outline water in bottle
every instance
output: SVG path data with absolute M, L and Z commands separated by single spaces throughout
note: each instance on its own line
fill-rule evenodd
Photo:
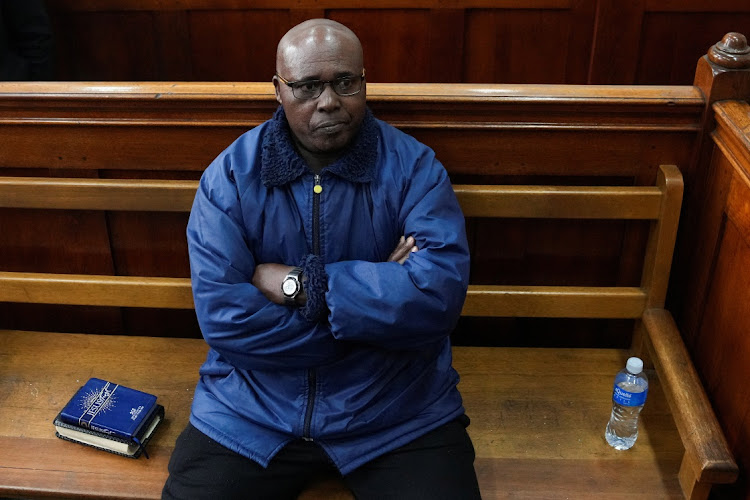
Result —
M 643 372 L 643 361 L 636 357 L 630 357 L 626 364 L 626 368 L 620 371 L 615 377 L 613 393 L 613 402 L 611 416 L 606 428 L 605 437 L 609 444 L 618 450 L 627 450 L 633 446 L 638 436 L 638 423 L 639 415 L 645 403 L 648 390 L 648 381 L 646 376 Z

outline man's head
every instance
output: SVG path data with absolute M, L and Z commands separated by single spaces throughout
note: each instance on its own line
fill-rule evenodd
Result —
M 358 132 L 366 111 L 366 96 L 365 81 L 361 82 L 361 91 L 355 95 L 343 96 L 336 93 L 348 93 L 347 87 L 357 88 L 364 70 L 362 47 L 356 35 L 342 24 L 326 19 L 312 19 L 304 22 L 294 27 L 282 37 L 277 49 L 276 68 L 277 75 L 273 80 L 277 100 L 283 107 L 293 135 L 303 157 L 321 160 L 324 164 L 338 156 L 351 142 Z M 284 82 L 307 82 L 313 80 L 333 81 L 347 76 L 352 80 L 342 81 L 334 88 L 334 83 L 323 84 L 321 95 L 315 98 L 303 99 L 295 97 L 293 89 Z M 303 85 L 296 92 L 298 96 L 305 97 Z

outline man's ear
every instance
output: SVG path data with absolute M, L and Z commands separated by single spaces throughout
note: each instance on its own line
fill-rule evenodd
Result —
M 279 104 L 283 104 L 281 99 L 280 92 L 280 83 L 279 79 L 275 76 L 271 79 L 274 85 L 276 99 Z

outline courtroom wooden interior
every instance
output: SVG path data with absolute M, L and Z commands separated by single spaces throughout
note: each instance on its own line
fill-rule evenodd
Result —
M 375 114 L 432 146 L 456 183 L 510 183 L 557 182 L 570 184 L 653 185 L 658 164 L 689 165 L 704 106 L 700 91 L 693 87 L 503 86 L 370 84 L 368 100 Z M 25 84 L 23 88 L 8 84 L 0 106 L 0 141 L 5 175 L 56 175 L 101 178 L 153 178 L 196 179 L 213 157 L 245 130 L 268 118 L 276 107 L 270 84 L 107 84 Z M 76 214 L 63 211 L 55 216 L 5 209 L 4 233 L 10 235 L 0 247 L 2 270 L 187 277 L 188 270 L 184 237 L 185 214 L 93 213 Z M 473 255 L 472 282 L 528 282 L 555 285 L 572 283 L 573 275 L 580 284 L 638 284 L 640 256 L 645 242 L 646 227 L 637 221 L 538 222 L 522 229 L 516 220 L 500 222 L 471 220 L 468 226 Z M 137 310 L 68 311 L 59 319 L 32 312 L 36 307 L 7 306 L 3 311 L 4 326 L 11 328 L 199 337 L 194 316 L 186 314 Z M 557 322 L 554 326 L 567 334 L 553 337 L 574 345 L 628 345 L 632 323 L 624 322 Z M 528 345 L 527 336 L 546 320 L 504 320 L 505 342 Z M 482 320 L 466 320 L 459 331 L 480 333 L 490 330 Z M 456 333 L 457 343 L 472 343 L 470 334 Z M 68 218 L 75 220 L 76 232 L 65 229 Z
M 746 101 L 727 100 L 714 104 L 717 126 L 712 138 L 717 147 L 711 161 L 706 201 L 696 225 L 702 237 L 698 244 L 690 265 L 693 272 L 685 284 L 691 292 L 687 294 L 682 313 L 683 336 L 692 353 L 726 434 L 732 445 L 732 451 L 746 471 L 737 485 L 718 490 L 719 498 L 746 498 L 750 492 L 748 481 L 750 474 L 750 421 L 750 395 L 744 385 L 734 382 L 747 379 L 750 362 L 747 334 L 750 329 L 750 287 L 750 203 L 750 104 Z
M 289 27 L 307 18 L 326 17 L 348 24 L 361 38 L 366 54 L 368 80 L 375 82 L 589 84 L 690 85 L 693 79 L 696 60 L 728 31 L 750 33 L 750 6 L 745 0 L 638 0 L 626 2 L 611 0 L 436 0 L 369 2 L 358 0 L 178 0 L 47 0 L 58 45 L 58 80 L 269 81 L 274 72 L 275 43 Z
M 659 372 L 653 373 L 650 411 L 644 415 L 643 434 L 636 452 L 621 456 L 606 446 L 601 431 L 609 410 L 608 394 L 612 375 L 631 352 L 626 349 L 540 349 L 456 348 L 456 366 L 462 376 L 461 388 L 469 415 L 475 419 L 471 432 L 478 454 L 477 469 L 484 498 L 501 498 L 509 492 L 574 492 L 588 498 L 632 493 L 631 483 L 616 480 L 624 466 L 638 472 L 641 495 L 654 498 L 706 498 L 713 483 L 733 482 L 738 471 L 671 316 L 663 308 L 682 198 L 682 177 L 676 166 L 661 166 L 656 187 L 454 185 L 466 217 L 496 218 L 613 219 L 651 220 L 640 284 L 632 287 L 470 285 L 463 316 L 596 317 L 628 317 L 643 321 L 635 336 L 636 352 L 654 362 Z M 0 468 L 9 478 L 0 484 L 0 492 L 33 496 L 48 492 L 69 495 L 157 498 L 165 477 L 170 448 L 187 419 L 192 384 L 186 381 L 197 369 L 207 349 L 200 340 L 3 331 L 6 375 L 14 382 L 2 384 L 8 395 L 4 406 L 15 413 L 31 404 L 35 411 L 24 419 L 25 432 L 17 433 L 17 420 L 11 419 L 0 436 L 5 451 Z M 83 446 L 67 452 L 45 427 L 81 379 L 95 374 L 162 395 L 170 424 L 154 441 L 153 463 L 147 466 L 137 462 L 119 463 Z M 188 212 L 197 183 L 183 181 L 64 179 L 26 177 L 0 178 L 0 205 L 26 209 Z M 170 308 L 192 308 L 189 278 L 0 272 L 0 301 Z M 585 381 L 563 387 L 555 382 L 561 371 L 586 372 Z M 541 484 L 526 481 L 531 471 L 551 479 Z M 559 459 L 575 461 L 575 472 L 559 466 Z M 546 429 L 528 425 L 529 420 L 552 424 Z M 515 480 L 498 481 L 503 474 L 517 476 Z M 509 461 L 520 461 L 521 467 L 512 467 Z M 162 374 L 157 366 L 169 365 Z M 60 455 L 70 455 L 62 465 Z
M 369 85 L 368 96 L 375 114 L 401 127 L 434 147 L 456 182 L 519 183 L 552 181 L 573 184 L 650 185 L 659 164 L 672 163 L 682 167 L 687 189 L 685 207 L 695 224 L 682 224 L 675 273 L 679 283 L 691 285 L 672 289 L 668 299 L 676 304 L 677 318 L 734 451 L 743 469 L 742 481 L 730 494 L 746 495 L 744 480 L 749 474 L 746 392 L 747 343 L 742 334 L 746 292 L 740 271 L 747 257 L 745 193 L 735 186 L 731 204 L 727 200 L 729 179 L 743 179 L 748 170 L 741 111 L 717 113 L 721 127 L 714 140 L 724 145 L 712 156 L 713 102 L 750 95 L 748 70 L 723 74 L 703 58 L 693 87 L 586 87 L 547 85 Z M 274 106 L 269 84 L 116 84 L 0 84 L 0 167 L 3 175 L 60 177 L 196 179 L 207 163 L 240 133 L 270 116 Z M 188 276 L 183 238 L 185 214 L 62 212 L 56 215 L 0 208 L 0 233 L 11 235 L 0 244 L 2 271 L 38 271 L 88 274 Z M 526 229 L 485 227 L 486 221 L 469 221 L 476 272 L 471 277 L 477 285 L 487 276 L 523 275 L 524 279 L 544 277 L 547 283 L 566 284 L 565 269 L 578 268 L 590 285 L 603 276 L 624 287 L 639 276 L 637 257 L 645 245 L 646 229 L 636 223 L 613 228 L 582 222 L 566 228 L 542 224 Z M 100 307 L 38 309 L 21 304 L 4 305 L 0 311 L 1 328 L 25 328 L 58 331 L 96 331 L 130 334 L 198 336 L 192 312 Z M 541 319 L 529 327 L 524 320 L 487 324 L 481 319 L 465 324 L 458 343 L 482 343 L 478 330 L 510 332 L 500 343 L 537 345 L 584 331 L 575 346 L 614 337 L 622 348 L 632 325 L 611 322 L 586 327 Z M 551 258 L 554 264 L 539 268 L 542 256 Z M 599 234 L 592 240 L 580 240 L 580 234 Z M 716 110 L 732 110 L 731 106 L 716 103 Z M 499 240 L 499 231 L 512 236 Z

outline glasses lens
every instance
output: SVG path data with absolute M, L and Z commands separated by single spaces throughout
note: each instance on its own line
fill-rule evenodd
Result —
M 357 94 L 361 89 L 361 85 L 362 79 L 359 77 L 343 77 L 336 79 L 333 83 L 335 92 L 342 96 L 347 96 Z
M 292 89 L 295 97 L 301 99 L 313 99 L 318 97 L 322 93 L 323 83 L 318 80 L 310 80 L 293 84 Z
M 362 76 L 352 77 L 347 76 L 339 78 L 330 82 L 319 80 L 311 80 L 299 82 L 295 82 L 291 84 L 293 94 L 296 98 L 305 100 L 314 99 L 320 96 L 326 83 L 330 83 L 335 93 L 341 96 L 349 96 L 357 94 L 361 91 L 363 78 Z

